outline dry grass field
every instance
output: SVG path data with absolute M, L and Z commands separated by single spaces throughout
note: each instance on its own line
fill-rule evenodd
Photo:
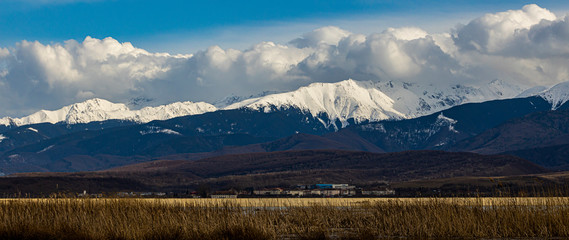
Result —
M 41 199 L 0 199 L 0 239 L 358 239 L 415 238 L 558 238 L 569 237 L 569 198 L 553 198 L 426 198 L 392 199 L 386 198 L 364 199 L 360 198 L 346 199 L 153 199 L 77 199 L 63 198 Z

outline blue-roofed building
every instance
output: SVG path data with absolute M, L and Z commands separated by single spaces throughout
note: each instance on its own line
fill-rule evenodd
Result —
M 351 186 L 348 184 L 315 184 L 315 188 L 320 189 L 346 189 L 355 188 L 355 186 Z

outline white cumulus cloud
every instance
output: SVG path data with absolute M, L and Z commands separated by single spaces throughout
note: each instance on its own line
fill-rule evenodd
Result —
M 508 44 L 525 31 L 538 24 L 542 21 L 553 21 L 558 18 L 551 12 L 534 4 L 524 6 L 521 10 L 513 10 L 492 14 L 487 14 L 482 17 L 476 19 L 464 26 L 459 27 L 457 31 L 453 37 L 457 46 L 463 49 L 470 50 L 476 50 L 488 53 L 492 53 L 499 52 L 508 47 Z
M 23 41 L 17 44 L 10 54 L 4 57 L 4 67 L 7 72 L 3 78 L 4 85 L 2 87 L 5 105 L 1 107 L 6 111 L 13 105 L 15 111 L 24 106 L 32 106 L 45 103 L 47 107 L 55 107 L 75 101 L 79 101 L 86 97 L 96 96 L 118 100 L 125 100 L 129 98 L 129 92 L 136 92 L 139 81 L 156 81 L 181 62 L 187 60 L 186 56 L 172 56 L 165 54 L 154 54 L 134 47 L 129 43 L 121 43 L 111 38 L 106 38 L 101 40 L 88 37 L 82 43 L 70 39 L 62 44 L 45 45 L 37 41 L 33 42 Z
M 567 17 L 558 18 L 551 12 L 534 4 L 524 6 L 521 10 L 513 10 L 487 15 L 473 20 L 466 25 L 457 27 L 452 36 L 453 40 L 459 52 L 455 57 L 461 61 L 464 66 L 471 66 L 469 71 L 472 77 L 485 75 L 489 77 L 493 76 L 529 86 L 542 85 L 549 85 L 569 80 L 569 64 L 568 60 L 569 54 L 569 22 Z
M 300 38 L 291 41 L 290 43 L 297 47 L 301 48 L 308 47 L 316 47 L 320 44 L 337 45 L 339 41 L 348 36 L 352 34 L 351 33 L 335 26 L 326 26 L 328 27 L 323 27 L 310 32 L 306 33 Z

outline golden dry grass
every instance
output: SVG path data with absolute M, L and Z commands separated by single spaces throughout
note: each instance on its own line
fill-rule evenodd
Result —
M 398 199 L 380 198 L 370 199 L 88 199 L 12 199 L 0 200 L 0 239 L 370 239 L 407 237 L 414 238 L 544 238 L 569 237 L 569 198 L 432 198 Z
M 480 205 L 484 206 L 519 205 L 545 205 L 569 203 L 569 197 L 469 197 L 449 197 L 447 198 L 437 197 L 435 198 L 230 198 L 224 199 L 202 198 L 132 198 L 125 199 L 101 198 L 10 198 L 0 199 L 0 204 L 12 201 L 29 202 L 54 202 L 52 201 L 65 202 L 69 201 L 90 202 L 104 204 L 110 201 L 129 200 L 143 202 L 148 202 L 153 204 L 177 206 L 182 205 L 188 207 L 217 207 L 221 205 L 234 205 L 242 207 L 305 207 L 316 206 L 351 207 L 361 207 L 371 204 L 399 202 L 404 203 L 427 203 L 438 202 L 459 205 Z

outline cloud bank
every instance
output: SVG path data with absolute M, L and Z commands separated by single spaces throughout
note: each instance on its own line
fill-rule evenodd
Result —
M 154 99 L 153 105 L 185 100 L 212 102 L 229 95 L 249 95 L 266 90 L 286 91 L 314 82 L 335 82 L 350 78 L 358 80 L 389 81 L 446 85 L 460 84 L 476 86 L 498 79 L 527 88 L 540 85 L 550 85 L 569 80 L 569 18 L 556 16 L 548 10 L 535 5 L 526 5 L 522 9 L 496 13 L 489 13 L 441 34 L 432 34 L 418 28 L 390 28 L 376 34 L 362 35 L 332 26 L 323 27 L 304 34 L 286 44 L 262 42 L 244 50 L 224 49 L 215 45 L 191 55 L 174 55 L 162 53 L 150 53 L 127 42 L 121 43 L 112 38 L 98 39 L 87 37 L 81 42 L 71 40 L 58 44 L 23 41 L 12 47 L 0 48 L 0 116 L 19 116 L 41 109 L 53 109 L 90 98 L 98 97 L 117 102 L 128 102 L 134 98 Z

